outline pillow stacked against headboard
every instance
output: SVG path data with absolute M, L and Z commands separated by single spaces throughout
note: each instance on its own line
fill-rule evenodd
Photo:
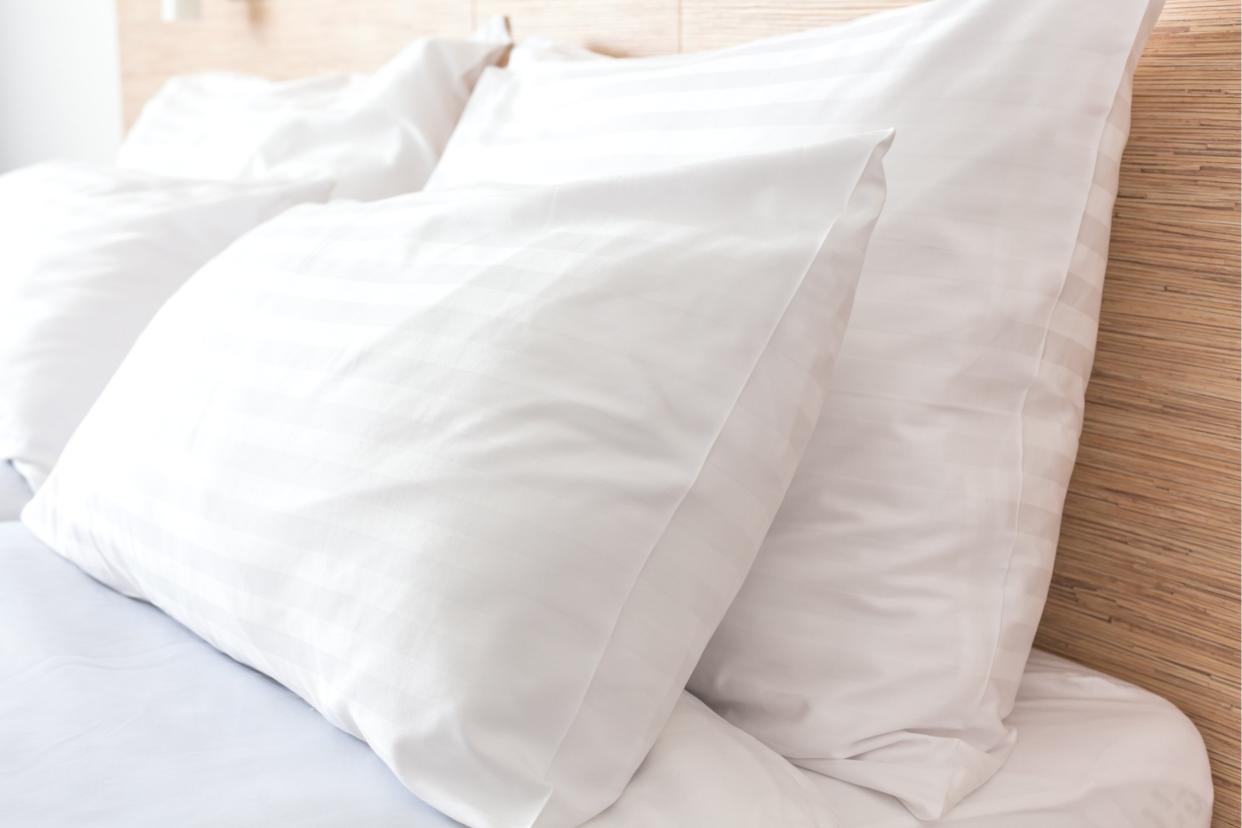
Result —
M 40 486 L 69 437 L 153 314 L 195 271 L 241 235 L 296 203 L 333 197 L 380 198 L 419 189 L 436 162 L 482 68 L 502 58 L 510 43 L 505 22 L 498 17 L 470 39 L 424 38 L 416 41 L 372 75 L 326 77 L 278 83 L 250 77 L 211 75 L 173 78 L 147 107 L 121 149 L 119 170 L 53 162 L 0 176 L 0 222 L 6 243 L 0 246 L 0 464 L 13 464 L 30 487 Z M 23 494 L 0 498 L 0 520 L 14 519 Z
M 332 197 L 371 200 L 410 192 L 421 188 L 437 162 L 482 70 L 503 58 L 511 42 L 504 18 L 493 18 L 469 39 L 419 38 L 372 75 L 331 75 L 281 82 L 245 75 L 214 73 L 174 77 L 148 102 L 119 150 L 118 165 L 126 168 L 172 176 L 218 180 L 331 178 L 335 183 Z
M 748 571 L 813 429 L 884 191 L 881 162 L 892 132 L 871 132 L 803 148 L 683 165 L 664 171 L 542 187 L 481 186 L 377 201 L 296 208 L 249 234 L 198 273 L 157 313 L 22 517 L 37 536 L 102 582 L 156 604 L 227 653 L 283 682 L 346 730 L 366 740 L 416 794 L 451 817 L 476 828 L 574 828 L 613 804 L 658 739 L 700 655 Z M 796 810 L 743 802 L 763 825 Z
M 553 62 L 515 54 L 513 71 L 486 73 L 429 186 L 440 189 L 477 181 L 545 182 L 660 168 L 688 157 L 803 144 L 833 130 L 892 125 L 898 134 L 887 164 L 890 197 L 867 258 L 855 309 L 819 427 L 749 578 L 695 672 L 690 687 L 724 715 L 804 767 L 897 795 L 920 817 L 935 818 L 989 777 L 1003 761 L 1015 737 L 1005 725 L 1045 599 L 1093 355 L 1111 214 L 1128 126 L 1131 72 L 1161 5 L 1159 0 L 1042 1 L 938 0 L 840 26 L 703 54 L 637 60 Z
M 0 176 L 0 223 L 6 238 L 0 249 L 0 460 L 11 462 L 33 489 L 42 485 L 68 439 L 154 313 L 199 268 L 244 233 L 295 204 L 327 197 L 329 182 L 197 182 L 60 162 L 32 166 Z
M 0 521 L 15 520 L 33 491 L 44 482 L 64 446 L 152 315 L 197 269 L 247 231 L 297 203 L 325 199 L 333 186 L 327 181 L 210 182 L 176 179 L 77 163 L 48 162 L 0 175 L 0 388 Z

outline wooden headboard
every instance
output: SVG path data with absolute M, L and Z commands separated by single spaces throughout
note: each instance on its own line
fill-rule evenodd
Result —
M 1136 76 L 1132 136 L 1123 166 L 1098 349 L 1080 454 L 1068 499 L 1054 582 L 1037 645 L 1150 688 L 1180 705 L 1199 725 L 1212 753 L 1217 787 L 1216 828 L 1239 828 L 1239 570 L 1240 548 L 1239 409 L 1239 54 L 1240 14 L 1237 0 L 1169 0 Z M 420 33 L 463 34 L 492 14 L 508 14 L 518 37 L 537 33 L 586 45 L 611 54 L 651 54 L 696 50 L 836 22 L 912 0 L 254 0 L 205 0 L 203 21 L 161 24 L 156 0 L 117 0 L 126 121 L 131 123 L 143 102 L 173 73 L 225 68 L 280 77 L 372 68 Z

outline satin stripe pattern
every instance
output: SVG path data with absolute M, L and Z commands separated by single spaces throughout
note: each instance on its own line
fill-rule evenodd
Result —
M 890 196 L 866 260 L 857 301 L 819 428 L 751 575 L 689 685 L 719 712 L 804 767 L 898 796 L 921 818 L 940 816 L 1000 767 L 1016 736 L 1004 726 L 1045 600 L 1091 367 L 1119 163 L 1128 131 L 1130 76 L 1161 3 L 1150 0 L 999 2 L 992 0 L 936 0 L 842 25 L 708 53 L 628 60 L 554 61 L 539 49 L 515 49 L 510 72 L 487 72 L 429 185 L 444 188 L 477 181 L 548 182 L 611 171 L 636 172 L 723 153 L 794 145 L 870 125 L 893 126 L 897 137 L 887 163 Z
M 488 186 L 294 210 L 248 235 L 194 276 L 154 319 L 22 518 L 37 536 L 105 584 L 156 604 L 226 653 L 292 688 L 338 726 L 366 740 L 417 796 L 457 820 L 475 828 L 570 828 L 614 803 L 658 737 L 704 648 L 750 567 L 813 430 L 884 192 L 882 160 L 892 132 L 872 132 L 825 144 L 618 178 L 543 187 Z

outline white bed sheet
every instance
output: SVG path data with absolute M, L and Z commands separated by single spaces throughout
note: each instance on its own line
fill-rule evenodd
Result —
M 16 520 L 20 514 L 21 510 L 32 497 L 30 487 L 9 461 L 0 460 L 0 521 L 9 521 Z
M 1027 664 L 1014 711 L 1006 721 L 1018 730 L 1018 744 L 1001 770 L 942 820 L 919 822 L 893 798 L 821 776 L 814 777 L 816 788 L 833 806 L 841 825 L 853 828 L 995 828 L 1208 828 L 1211 821 L 1212 785 L 1206 750 L 1198 730 L 1176 707 L 1147 691 L 1055 656 L 1035 650 Z
M 18 523 L 0 525 L 0 825 L 46 828 L 74 825 L 132 828 L 146 826 L 403 826 L 435 828 L 456 825 L 411 796 L 365 745 L 336 729 L 284 688 L 223 656 L 154 608 L 109 591 L 42 546 Z M 1046 654 L 1034 655 L 1012 718 L 1021 738 L 1006 768 L 943 821 L 920 824 L 895 800 L 796 769 L 685 695 L 656 749 L 619 803 L 591 824 L 591 828 L 924 828 L 1206 828 L 1212 789 L 1200 735 L 1178 711 L 1153 695 Z

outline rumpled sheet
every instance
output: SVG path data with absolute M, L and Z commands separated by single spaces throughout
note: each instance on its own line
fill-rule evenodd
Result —
M 0 526 L 0 825 L 53 828 L 70 825 L 109 828 L 296 826 L 441 828 L 456 825 L 409 794 L 366 745 L 338 730 L 285 688 L 222 655 L 153 607 L 108 590 L 44 547 L 17 522 Z M 588 824 L 593 828 L 1126 828 L 1207 828 L 1212 789 L 1201 738 L 1183 715 L 1155 695 L 1039 652 L 1031 660 L 1012 720 L 1019 730 L 1019 743 L 1005 768 L 943 821 L 922 824 L 891 798 L 799 770 L 685 693 L 657 745 L 619 802 Z

